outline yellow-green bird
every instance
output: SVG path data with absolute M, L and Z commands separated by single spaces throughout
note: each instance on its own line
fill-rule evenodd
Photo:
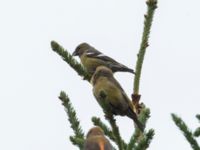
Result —
M 98 102 L 101 106 L 103 105 L 105 106 L 106 105 L 107 110 L 111 112 L 115 115 L 127 116 L 132 119 L 141 131 L 145 130 L 144 129 L 144 127 L 142 124 L 138 119 L 136 113 L 134 112 L 134 108 L 132 103 L 120 85 L 113 75 L 112 70 L 104 66 L 98 66 L 96 70 L 92 77 L 91 82 L 93 86 L 93 93 Z
M 94 128 L 90 129 L 87 135 L 84 145 L 84 150 L 113 150 L 113 149 L 110 143 L 106 137 L 105 138 L 103 130 L 99 127 L 92 127 Z
M 105 55 L 99 51 L 97 50 L 93 47 L 86 43 L 80 43 L 82 44 L 78 45 L 72 55 L 75 56 L 79 56 L 81 62 L 88 72 L 92 75 L 95 71 L 98 66 L 105 66 L 111 69 L 113 73 L 114 72 L 120 71 L 123 72 L 127 72 L 134 73 L 133 69 L 131 69 L 120 63 L 109 57 Z

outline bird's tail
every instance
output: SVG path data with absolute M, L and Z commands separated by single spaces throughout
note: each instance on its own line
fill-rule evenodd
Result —
M 127 114 L 129 118 L 130 116 L 131 120 L 132 118 L 134 122 L 137 126 L 143 133 L 144 129 L 144 125 L 139 121 L 137 116 L 135 112 L 132 111 L 132 109 L 129 109 L 128 114 Z
M 135 120 L 134 118 L 134 122 L 141 131 L 142 132 L 144 132 L 144 126 L 138 119 L 137 117 Z
M 124 68 L 125 71 L 128 72 L 135 74 L 134 70 L 129 68 Z
M 119 71 L 125 72 L 129 72 L 135 74 L 134 70 L 129 68 L 121 68 L 121 70 Z
M 112 68 L 113 72 L 119 71 L 124 72 L 129 72 L 135 74 L 134 70 L 123 65 L 116 65 L 114 66 L 113 64 Z

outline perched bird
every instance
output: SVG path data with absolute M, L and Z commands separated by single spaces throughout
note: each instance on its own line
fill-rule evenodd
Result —
M 111 69 L 113 73 L 118 71 L 134 73 L 135 72 L 131 69 L 122 64 L 107 56 L 97 50 L 93 47 L 86 43 L 80 43 L 82 44 L 78 45 L 72 55 L 75 56 L 79 56 L 83 65 L 89 73 L 90 74 L 92 75 L 95 71 L 98 66 L 105 66 Z
M 93 86 L 93 93 L 99 104 L 102 106 L 102 104 L 107 107 L 105 108 L 115 115 L 127 116 L 132 119 L 141 131 L 145 130 L 144 129 L 144 127 L 142 124 L 138 119 L 136 113 L 134 112 L 134 108 L 132 103 L 118 82 L 114 77 L 111 69 L 108 68 L 104 66 L 98 66 L 96 70 L 92 77 L 91 82 Z
M 99 127 L 92 127 L 94 128 L 90 129 L 87 135 L 84 145 L 84 150 L 113 150 L 113 149 L 110 143 L 106 137 L 105 137 L 103 132 L 101 128 Z

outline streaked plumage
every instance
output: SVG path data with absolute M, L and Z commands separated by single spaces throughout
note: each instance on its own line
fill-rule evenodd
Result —
M 86 142 L 85 140 L 84 146 L 84 150 L 112 150 L 112 147 L 110 143 L 106 137 L 105 137 L 103 132 L 101 128 L 99 127 L 92 127 L 94 128 L 90 129 L 87 135 Z
M 105 55 L 99 51 L 97 50 L 93 47 L 86 43 L 81 43 L 81 44 L 77 46 L 77 47 L 73 53 L 72 55 L 75 56 L 79 56 L 83 65 L 91 75 L 93 74 L 98 66 L 105 66 L 111 69 L 113 73 L 118 71 L 134 73 L 135 72 L 131 69 L 120 63 L 109 57 Z
M 102 104 L 106 105 L 106 106 L 108 109 L 110 111 L 115 115 L 127 116 L 132 119 L 138 127 L 139 129 L 143 131 L 143 126 L 139 121 L 135 112 L 134 111 L 133 105 L 124 91 L 118 82 L 114 77 L 112 71 L 108 68 L 103 66 L 99 66 L 96 70 L 92 77 L 91 82 L 93 86 L 93 93 L 99 104 L 102 106 Z M 103 103 L 100 101 L 104 100 L 104 102 Z M 104 93 L 103 95 L 101 94 Z

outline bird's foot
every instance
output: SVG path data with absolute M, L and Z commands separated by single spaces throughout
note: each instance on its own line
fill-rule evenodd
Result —
M 143 107 L 143 103 L 141 103 L 139 102 L 141 97 L 141 95 L 137 94 L 132 94 L 131 98 L 132 96 L 132 101 L 134 108 L 135 112 L 138 114 L 140 114 L 141 110 Z

